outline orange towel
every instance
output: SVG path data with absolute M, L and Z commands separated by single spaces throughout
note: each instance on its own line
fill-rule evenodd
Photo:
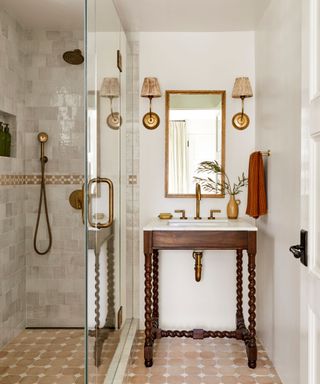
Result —
M 248 184 L 248 194 L 247 207 L 246 214 L 255 218 L 256 219 L 263 215 L 267 213 L 267 202 L 265 185 L 265 181 L 263 160 L 261 152 L 255 152 L 250 155 L 249 165 Z

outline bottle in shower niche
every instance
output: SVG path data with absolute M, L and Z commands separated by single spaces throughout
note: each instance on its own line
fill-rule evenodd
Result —
M 4 127 L 4 123 L 0 122 L 0 156 L 5 156 L 5 136 Z
M 11 151 L 11 135 L 9 131 L 9 124 L 6 123 L 5 126 L 4 130 L 5 138 L 5 156 L 10 157 Z

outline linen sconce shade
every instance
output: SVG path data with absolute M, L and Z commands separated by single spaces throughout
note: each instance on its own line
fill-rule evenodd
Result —
M 242 130 L 248 127 L 250 123 L 250 119 L 248 115 L 244 113 L 244 102 L 245 98 L 248 98 L 253 96 L 252 88 L 248 77 L 240 77 L 236 78 L 233 89 L 232 96 L 234 98 L 240 98 L 242 103 L 242 112 L 234 115 L 232 121 L 233 126 L 237 129 Z
M 104 78 L 102 84 L 100 91 L 100 96 L 103 97 L 119 97 L 120 95 L 120 86 L 118 78 Z
M 247 77 L 238 77 L 240 78 L 236 78 L 233 89 L 232 96 L 233 98 L 252 97 L 253 95 L 252 89 L 249 78 Z
M 120 128 L 122 124 L 122 118 L 119 112 L 114 112 L 113 109 L 113 99 L 115 98 L 119 98 L 120 96 L 120 84 L 118 78 L 114 77 L 114 78 L 109 77 L 111 78 L 104 78 L 101 86 L 100 93 L 100 97 L 105 97 L 109 98 L 110 102 L 110 108 L 111 112 L 108 116 L 106 120 L 107 125 L 112 129 L 116 130 Z
M 145 78 L 143 83 L 141 93 L 141 97 L 147 97 L 151 98 L 156 97 L 161 97 L 161 93 L 159 83 L 157 78 L 153 77 L 148 77 L 146 78 Z
M 159 126 L 160 122 L 160 117 L 154 112 L 152 112 L 152 99 L 161 97 L 161 92 L 158 80 L 156 77 L 145 77 L 144 80 L 141 91 L 141 97 L 149 98 L 149 112 L 144 115 L 143 120 L 143 124 L 145 128 L 150 129 L 155 129 Z

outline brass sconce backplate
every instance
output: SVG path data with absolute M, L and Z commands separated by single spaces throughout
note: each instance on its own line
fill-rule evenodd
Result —
M 243 130 L 247 128 L 248 127 L 250 123 L 250 119 L 248 115 L 240 112 L 233 116 L 232 123 L 234 127 L 235 128 L 239 130 Z
M 121 127 L 122 123 L 122 118 L 118 112 L 113 112 L 107 117 L 106 122 L 108 126 L 112 129 L 117 130 Z
M 156 113 L 152 112 L 149 112 L 145 114 L 143 118 L 143 123 L 144 127 L 151 130 L 155 129 L 159 126 L 160 122 L 160 118 Z

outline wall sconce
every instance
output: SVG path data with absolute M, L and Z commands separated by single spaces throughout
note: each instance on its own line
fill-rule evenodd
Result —
M 103 97 L 108 97 L 110 101 L 110 106 L 111 112 L 108 116 L 106 120 L 107 125 L 112 129 L 116 129 L 115 130 L 119 129 L 122 124 L 122 118 L 119 112 L 114 112 L 113 109 L 113 99 L 115 98 L 119 98 L 120 94 L 120 86 L 118 78 L 104 78 L 102 84 L 100 92 L 100 96 Z
M 141 92 L 141 97 L 147 97 L 149 98 L 150 106 L 149 112 L 144 115 L 143 120 L 143 124 L 145 128 L 150 129 L 155 129 L 159 126 L 160 122 L 160 117 L 154 112 L 152 112 L 152 99 L 155 97 L 161 97 L 161 93 L 160 88 L 158 81 L 158 79 L 153 77 L 148 77 L 144 79 L 144 80 Z
M 249 125 L 250 123 L 250 119 L 248 115 L 244 113 L 244 99 L 248 97 L 252 97 L 254 95 L 253 94 L 249 78 L 247 77 L 239 77 L 241 78 L 236 78 L 232 94 L 233 99 L 234 98 L 241 98 L 242 102 L 242 112 L 237 114 L 233 116 L 232 122 L 233 126 L 237 129 L 242 130 L 246 129 Z

